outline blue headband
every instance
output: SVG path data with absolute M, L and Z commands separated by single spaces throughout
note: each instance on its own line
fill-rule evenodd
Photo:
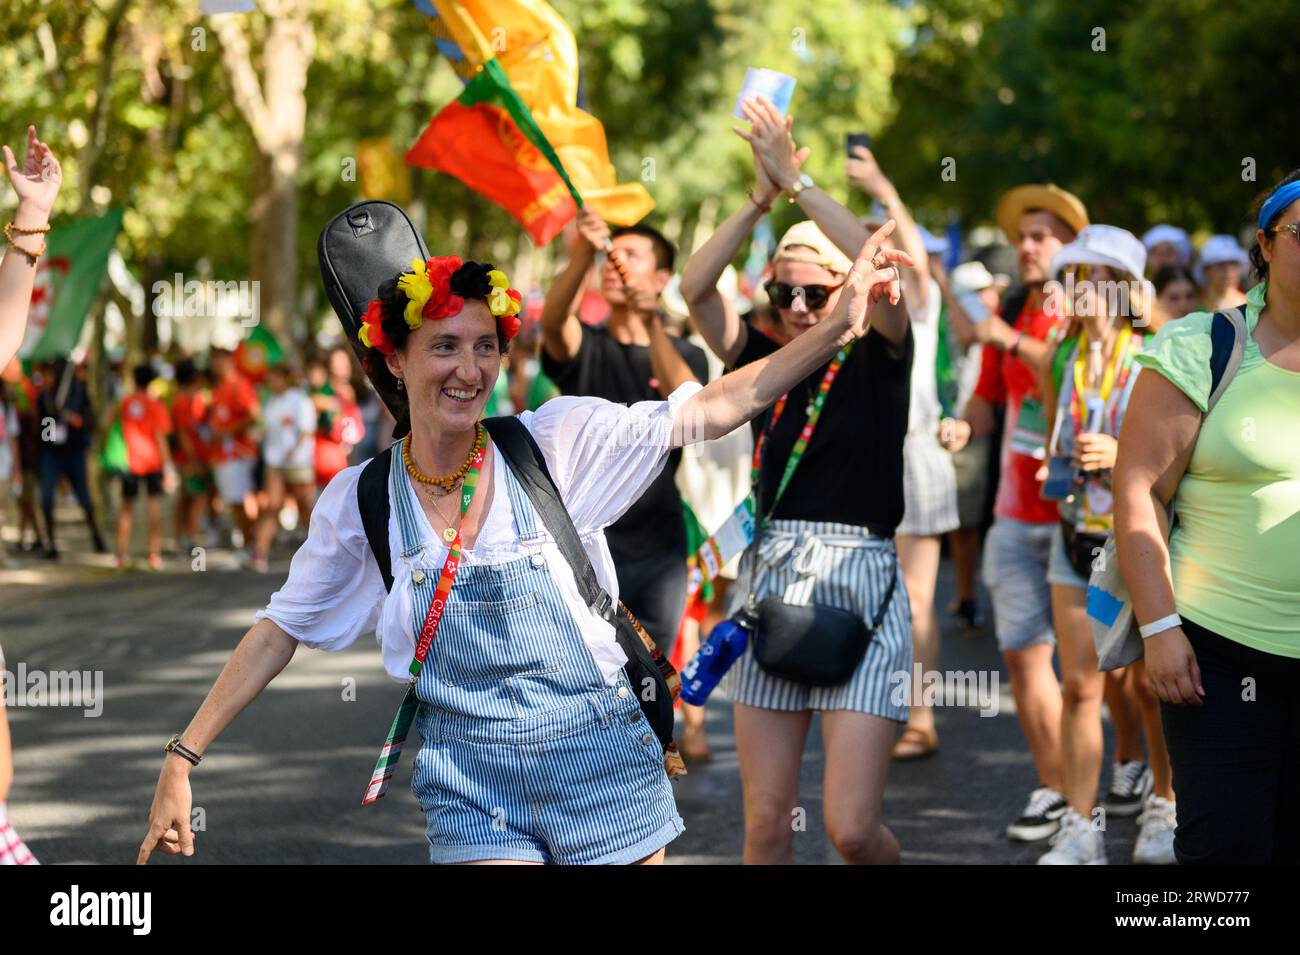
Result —
M 1265 230 L 1269 222 L 1279 213 L 1300 197 L 1300 180 L 1296 180 L 1280 187 L 1265 201 L 1260 210 L 1257 222 L 1258 229 Z

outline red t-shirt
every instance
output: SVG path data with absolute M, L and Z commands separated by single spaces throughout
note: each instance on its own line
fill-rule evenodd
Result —
M 173 457 L 177 467 L 202 466 L 208 464 L 209 450 L 199 430 L 207 413 L 207 402 L 202 393 L 197 391 L 188 396 L 178 394 L 173 401 L 172 410 L 173 427 L 178 439 L 174 444 Z M 186 435 L 195 450 L 195 457 L 191 456 L 178 437 L 182 434 Z
M 985 347 L 982 351 L 981 372 L 974 394 L 995 405 L 1005 404 L 1005 424 L 1001 462 L 1001 473 L 995 504 L 995 514 L 999 517 L 1040 524 L 1053 524 L 1059 519 L 1058 502 L 1041 497 L 1041 485 L 1035 476 L 1046 460 L 1046 418 L 1035 372 L 1022 361 L 994 347 Z M 1031 310 L 1028 300 L 1012 325 L 1028 337 L 1042 341 L 1057 340 L 1069 319 L 1049 314 L 1040 308 Z
M 124 398 L 120 407 L 120 417 L 124 442 L 126 446 L 129 472 L 135 476 L 161 472 L 163 463 L 158 443 L 159 438 L 171 433 L 171 420 L 164 405 L 146 393 L 137 391 Z
M 212 457 L 215 462 L 256 457 L 257 450 L 249 435 L 250 428 L 258 413 L 258 401 L 252 384 L 243 375 L 235 374 L 214 389 L 210 409 L 210 420 L 214 429 Z M 229 428 L 240 421 L 241 426 L 232 433 Z

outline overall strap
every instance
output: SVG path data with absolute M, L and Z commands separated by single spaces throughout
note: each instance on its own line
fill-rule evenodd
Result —
M 392 459 L 396 457 L 391 446 L 369 461 L 362 470 L 357 483 L 356 492 L 361 521 L 373 556 L 376 561 L 387 591 L 391 591 L 393 584 L 388 529 L 390 511 L 389 488 L 389 474 Z
M 611 595 L 599 584 L 593 567 L 547 467 L 541 450 L 525 426 L 514 415 L 485 419 L 484 426 L 545 527 L 554 535 L 558 547 L 571 569 L 583 600 L 604 619 L 612 625 L 617 615 L 617 608 Z
M 507 490 L 514 518 L 515 529 L 521 543 L 533 544 L 544 536 L 538 521 L 537 515 L 527 494 L 516 477 L 512 467 L 508 466 L 505 469 Z M 497 451 L 505 456 L 498 444 Z M 506 457 L 507 465 L 510 459 Z
M 402 552 L 400 556 L 407 559 L 425 548 L 425 540 L 420 528 L 421 514 L 416 511 L 416 505 L 412 504 L 413 496 L 409 491 L 409 482 L 399 443 L 393 446 L 388 486 L 391 506 L 397 515 Z

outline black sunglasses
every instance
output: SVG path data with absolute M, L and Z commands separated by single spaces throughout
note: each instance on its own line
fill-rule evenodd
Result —
M 771 303 L 778 308 L 791 308 L 796 298 L 802 298 L 805 305 L 809 310 L 815 310 L 824 306 L 828 301 L 832 292 L 842 287 L 843 283 L 834 286 L 820 285 L 802 285 L 796 286 L 781 282 L 771 281 L 764 286 Z

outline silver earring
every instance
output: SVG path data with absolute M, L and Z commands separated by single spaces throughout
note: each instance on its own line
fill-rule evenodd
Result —
M 400 391 L 404 390 L 404 378 L 397 378 L 397 389 Z

